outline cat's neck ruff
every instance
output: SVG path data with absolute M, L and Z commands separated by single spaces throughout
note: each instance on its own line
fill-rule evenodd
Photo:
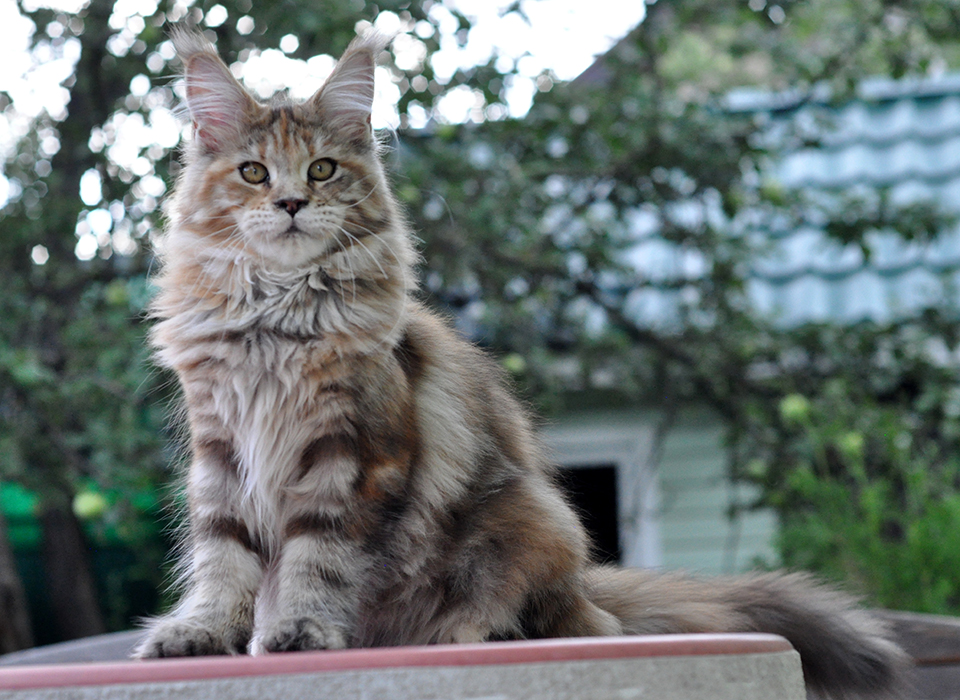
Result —
M 334 356 L 362 355 L 395 346 L 401 336 L 410 296 L 407 281 L 413 277 L 401 258 L 393 266 L 383 262 L 375 272 L 357 276 L 343 273 L 356 271 L 356 261 L 330 259 L 290 269 L 271 268 L 243 253 L 227 255 L 221 250 L 211 248 L 187 259 L 177 255 L 170 259 L 157 282 L 160 290 L 154 304 L 154 315 L 161 320 L 153 329 L 152 338 L 162 365 L 175 368 L 201 361 L 197 354 L 210 353 L 220 356 L 225 341 L 258 341 L 306 343 L 316 350 L 326 346 Z M 261 343 L 244 342 L 252 350 Z M 400 245 L 399 240 L 382 245 Z M 235 359 L 236 351 L 227 356 Z

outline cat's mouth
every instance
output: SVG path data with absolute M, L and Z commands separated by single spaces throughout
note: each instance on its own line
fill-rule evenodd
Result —
M 299 228 L 295 223 L 291 223 L 289 227 L 284 231 L 281 234 L 282 237 L 292 237 L 306 234 L 306 232 Z

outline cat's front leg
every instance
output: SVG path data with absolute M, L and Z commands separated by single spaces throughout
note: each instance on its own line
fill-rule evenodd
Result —
M 256 629 L 250 647 L 252 653 L 345 648 L 351 645 L 357 617 L 359 591 L 364 577 L 368 559 L 359 542 L 350 535 L 350 530 L 342 517 L 315 511 L 296 515 L 287 521 L 279 559 L 269 573 L 258 601 L 258 616 Z
M 178 605 L 169 613 L 148 623 L 148 633 L 133 654 L 140 658 L 245 653 L 252 632 L 255 598 L 263 576 L 262 561 L 237 504 L 239 485 L 231 448 L 224 442 L 209 441 L 195 448 L 195 459 L 190 469 L 187 488 L 190 511 L 190 528 L 183 561 L 185 592 Z

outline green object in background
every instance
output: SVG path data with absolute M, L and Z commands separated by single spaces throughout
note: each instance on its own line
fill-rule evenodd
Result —
M 41 541 L 41 528 L 36 517 L 39 500 L 38 496 L 18 484 L 6 482 L 0 484 L 0 511 L 7 520 L 8 536 L 12 548 L 16 550 L 31 549 L 38 547 Z
M 120 494 L 109 491 L 105 492 L 93 485 L 85 485 L 76 494 L 72 503 L 72 509 L 83 525 L 91 543 L 103 546 L 130 545 L 132 540 L 154 535 L 162 527 L 158 523 L 160 507 L 155 493 L 145 491 L 129 496 L 129 507 L 125 509 L 123 518 L 118 517 L 115 507 L 121 499 Z M 16 551 L 33 550 L 41 546 L 42 530 L 39 521 L 40 498 L 37 494 L 14 482 L 0 482 L 0 512 L 6 519 L 10 544 Z M 141 522 L 133 524 L 129 517 L 132 512 L 140 516 L 133 519 Z
M 96 491 L 85 490 L 76 494 L 72 503 L 72 509 L 75 515 L 81 520 L 89 520 L 100 517 L 108 510 L 109 504 L 106 498 L 100 493 Z

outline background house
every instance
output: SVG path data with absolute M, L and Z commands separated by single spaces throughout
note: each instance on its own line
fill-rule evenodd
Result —
M 746 510 L 757 494 L 748 486 L 729 482 L 721 422 L 707 411 L 686 413 L 658 440 L 661 417 L 655 411 L 568 414 L 547 427 L 548 440 L 558 459 L 579 483 L 604 556 L 618 555 L 624 564 L 719 573 L 743 570 L 758 560 L 776 565 L 777 518 L 770 510 Z M 812 199 L 850 207 L 852 224 L 890 205 L 932 204 L 960 215 L 960 75 L 919 80 L 876 80 L 863 82 L 854 100 L 834 106 L 827 99 L 803 101 L 794 95 L 740 91 L 730 95 L 728 106 L 733 112 L 754 114 L 772 140 L 788 143 L 783 159 L 771 166 L 770 177 L 785 188 L 805 191 Z M 755 262 L 749 276 L 749 297 L 757 310 L 786 326 L 822 322 L 853 324 L 863 320 L 886 322 L 908 315 L 931 303 L 960 303 L 960 228 L 955 226 L 932 241 L 905 242 L 898 234 L 868 233 L 869 252 L 856 245 L 844 245 L 815 225 L 785 226 L 753 232 L 769 240 L 768 254 Z M 649 278 L 665 279 L 703 263 L 652 232 L 630 256 Z M 651 326 L 668 324 L 677 312 L 677 290 L 645 288 L 632 308 Z M 603 79 L 595 65 L 584 77 L 593 81 Z M 619 538 L 615 544 L 610 533 L 615 521 Z

